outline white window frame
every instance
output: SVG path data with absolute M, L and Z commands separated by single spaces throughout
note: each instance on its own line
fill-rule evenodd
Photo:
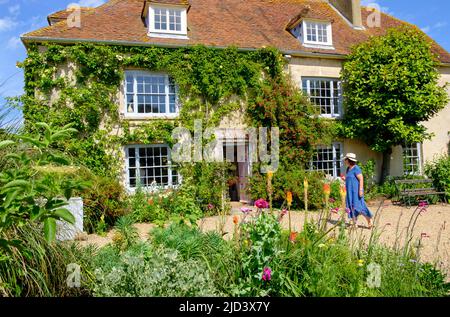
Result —
M 402 148 L 402 152 L 403 172 L 404 176 L 419 176 L 423 175 L 423 166 L 422 143 L 413 143 L 409 145 L 403 145 Z M 405 167 L 405 159 L 411 160 L 412 159 L 417 159 L 418 161 L 417 171 L 412 172 L 414 173 L 409 173 Z M 414 146 L 417 151 L 417 156 L 405 155 L 406 154 L 411 153 L 412 146 Z
M 337 98 L 338 102 L 338 114 L 334 114 L 334 105 L 332 105 L 332 114 L 322 114 L 319 108 L 320 117 L 329 118 L 341 119 L 343 116 L 343 89 L 341 80 L 338 78 L 314 77 L 302 77 L 301 82 L 301 88 L 307 95 L 309 99 L 311 96 L 311 81 L 325 81 L 330 82 L 330 90 L 331 88 L 330 96 L 331 100 Z M 337 97 L 334 96 L 334 85 L 336 84 L 338 85 L 337 89 L 338 93 Z M 323 105 L 317 105 L 312 102 L 313 106 L 318 108 L 323 107 Z M 304 81 L 306 81 L 306 88 L 304 85 Z
M 125 118 L 134 118 L 138 119 L 147 118 L 174 118 L 178 117 L 180 108 L 178 94 L 178 88 L 175 83 L 175 112 L 173 113 L 170 112 L 170 102 L 169 79 L 170 76 L 166 73 L 151 72 L 147 71 L 130 70 L 126 70 L 123 85 L 124 104 L 125 110 L 124 109 Z M 138 113 L 138 100 L 137 77 L 139 76 L 163 76 L 165 79 L 165 95 L 166 113 Z M 127 76 L 133 76 L 133 81 L 134 111 L 129 113 L 127 95 L 132 94 L 127 91 Z
M 317 149 L 325 148 L 329 149 L 331 148 L 332 149 L 333 159 L 333 171 L 334 175 L 329 175 L 337 180 L 340 177 L 343 172 L 344 146 L 342 142 L 334 142 L 330 145 L 322 145 L 317 147 Z M 309 164 L 309 171 L 321 172 L 325 172 L 323 170 L 315 169 L 314 166 L 314 156 L 313 158 Z M 340 155 L 338 156 L 337 150 L 338 146 L 340 151 Z M 338 161 L 340 164 L 340 169 L 338 169 Z
M 304 20 L 300 23 L 302 23 L 301 38 L 302 43 L 305 45 L 321 46 L 325 46 L 332 47 L 333 45 L 332 25 L 330 22 L 326 22 L 314 20 Z M 318 29 L 319 24 L 326 27 L 327 35 L 327 41 L 325 42 L 320 42 L 319 39 Z M 308 40 L 307 31 L 307 26 L 315 23 L 316 27 L 314 28 L 316 37 L 316 41 Z
M 154 4 L 149 6 L 149 12 L 147 21 L 149 30 L 149 36 L 157 37 L 161 37 L 187 38 L 187 8 L 181 7 L 172 6 L 156 5 Z M 169 10 L 173 10 L 177 11 L 181 13 L 181 31 L 174 30 L 170 30 L 169 23 L 170 25 L 169 16 Z M 166 19 L 167 29 L 155 29 L 155 9 L 166 10 Z
M 182 183 L 182 179 L 181 175 L 178 170 L 178 184 L 173 184 L 173 168 L 175 165 L 172 160 L 172 156 L 171 149 L 167 144 L 132 144 L 124 146 L 125 156 L 125 169 L 126 181 L 125 179 L 126 188 L 131 192 L 135 192 L 138 188 L 138 179 L 140 182 L 140 165 L 139 148 L 147 148 L 166 147 L 168 155 L 168 185 L 163 186 L 159 185 L 152 187 L 141 185 L 141 188 L 146 191 L 158 190 L 165 189 L 175 189 L 179 187 Z M 134 147 L 136 155 L 135 157 L 137 166 L 133 167 L 136 171 L 136 186 L 134 187 L 131 186 L 130 182 L 129 149 Z
M 331 177 L 336 178 L 336 179 L 340 177 L 343 171 L 344 145 L 342 142 L 334 142 L 329 145 L 321 145 L 317 146 L 317 149 L 325 148 L 329 149 L 331 148 L 332 149 L 333 157 L 333 174 L 335 175 L 330 175 Z M 314 156 L 309 163 L 309 171 L 314 172 L 324 172 L 323 170 L 315 169 L 314 166 Z M 339 158 L 337 154 L 337 149 L 339 146 L 340 153 Z M 339 162 L 341 168 L 339 170 L 338 168 L 338 164 Z

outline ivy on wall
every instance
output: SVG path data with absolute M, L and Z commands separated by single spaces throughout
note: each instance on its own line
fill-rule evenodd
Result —
M 242 106 L 231 98 L 236 96 L 245 101 L 251 93 L 260 87 L 264 78 L 277 76 L 282 72 L 283 58 L 275 49 L 263 49 L 251 52 L 240 52 L 236 48 L 212 49 L 201 46 L 186 48 L 176 48 L 108 46 L 88 44 L 64 45 L 45 43 L 40 46 L 32 44 L 28 50 L 28 58 L 20 65 L 25 69 L 26 94 L 23 99 L 26 128 L 33 130 L 33 122 L 48 122 L 58 125 L 73 123 L 79 132 L 78 139 L 63 145 L 66 149 L 99 174 L 114 174 L 118 172 L 118 164 L 111 153 L 122 145 L 129 143 L 151 143 L 162 142 L 172 144 L 171 131 L 180 124 L 192 130 L 195 119 L 203 119 L 204 128 L 217 126 L 223 117 Z M 179 95 L 182 105 L 180 116 L 177 120 L 156 120 L 134 127 L 130 123 L 119 116 L 118 103 L 118 92 L 124 77 L 124 69 L 136 69 L 168 72 L 173 77 L 179 88 Z
M 288 79 L 284 71 L 285 59 L 276 49 L 266 48 L 254 51 L 240 51 L 236 48 L 216 49 L 199 46 L 184 48 L 138 47 L 111 46 L 88 44 L 65 45 L 46 43 L 39 45 L 31 45 L 28 49 L 28 58 L 20 65 L 25 69 L 26 93 L 23 99 L 26 128 L 33 131 L 33 123 L 42 121 L 58 125 L 73 123 L 78 131 L 78 138 L 61 145 L 82 163 L 99 175 L 116 177 L 120 172 L 121 164 L 117 156 L 123 145 L 133 143 L 160 143 L 173 144 L 172 132 L 175 127 L 182 126 L 193 131 L 195 119 L 203 119 L 203 129 L 218 126 L 222 119 L 232 112 L 244 110 L 247 115 L 246 120 L 249 126 L 280 127 L 282 164 L 288 163 L 302 169 L 311 156 L 313 148 L 318 143 L 328 141 L 325 136 L 331 130 L 325 121 L 313 116 L 314 110 L 298 89 Z M 174 120 L 153 120 L 137 125 L 120 117 L 118 95 L 126 69 L 139 69 L 166 72 L 173 77 L 178 86 L 179 98 L 182 105 L 179 117 Z

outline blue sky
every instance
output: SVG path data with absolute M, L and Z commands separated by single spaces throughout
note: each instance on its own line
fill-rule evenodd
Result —
M 23 72 L 16 67 L 16 62 L 24 60 L 26 56 L 26 52 L 19 38 L 21 34 L 28 32 L 47 25 L 46 16 L 53 12 L 64 9 L 71 3 L 77 3 L 83 6 L 97 6 L 106 1 L 103 0 L 0 0 L 0 37 L 2 45 L 0 52 L 0 108 L 4 103 L 4 97 L 20 95 L 23 91 Z M 450 20 L 448 16 L 450 9 L 450 1 L 444 0 L 413 1 L 409 0 L 362 0 L 363 4 L 376 3 L 380 5 L 382 10 L 398 18 L 417 25 L 421 28 L 450 52 Z

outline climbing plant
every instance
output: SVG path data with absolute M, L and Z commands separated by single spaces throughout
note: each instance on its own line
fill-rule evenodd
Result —
M 34 130 L 33 122 L 47 122 L 61 126 L 71 123 L 78 132 L 78 137 L 59 145 L 97 174 L 103 176 L 117 177 L 121 171 L 119 155 L 123 145 L 133 143 L 160 143 L 173 144 L 172 130 L 181 125 L 193 132 L 195 119 L 202 119 L 204 129 L 218 126 L 222 119 L 233 112 L 240 111 L 246 114 L 246 122 L 252 126 L 280 127 L 283 160 L 302 169 L 311 154 L 314 145 L 324 139 L 324 131 L 330 131 L 321 119 L 316 118 L 306 99 L 288 80 L 284 71 L 285 59 L 276 49 L 268 48 L 252 51 L 241 51 L 236 48 L 217 49 L 200 46 L 180 48 L 111 46 L 91 44 L 62 45 L 53 43 L 29 46 L 27 59 L 19 65 L 25 69 L 26 93 L 23 98 L 25 125 L 28 130 Z M 181 107 L 179 117 L 173 120 L 152 120 L 138 124 L 126 120 L 119 114 L 120 90 L 126 69 L 138 69 L 167 72 L 177 84 Z M 189 178 L 192 183 L 205 182 L 201 188 L 208 188 L 208 176 L 214 185 L 220 172 L 209 170 L 206 176 L 202 168 L 188 169 L 194 172 Z M 201 194 L 199 189 L 199 200 L 203 206 L 212 201 L 216 203 L 220 199 L 218 190 L 213 198 L 210 193 Z M 217 165 L 219 171 L 224 167 Z

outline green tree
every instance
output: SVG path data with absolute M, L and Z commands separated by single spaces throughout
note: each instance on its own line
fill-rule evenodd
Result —
M 446 89 L 438 85 L 439 73 L 437 69 L 439 65 L 437 57 L 431 50 L 432 42 L 425 34 L 414 28 L 408 26 L 389 30 L 386 35 L 372 38 L 368 41 L 355 47 L 343 67 L 342 76 L 344 84 L 344 93 L 346 112 L 342 132 L 345 137 L 364 140 L 373 150 L 383 153 L 383 178 L 389 174 L 389 158 L 393 146 L 402 145 L 406 143 L 421 142 L 432 137 L 422 122 L 427 121 L 444 108 L 448 100 Z

